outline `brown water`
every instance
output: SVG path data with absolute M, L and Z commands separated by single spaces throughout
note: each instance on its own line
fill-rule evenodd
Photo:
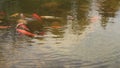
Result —
M 23 37 L 19 37 L 13 36 L 12 32 L 8 30 L 0 30 L 1 36 L 5 33 L 7 32 L 7 34 L 5 38 L 1 37 L 0 42 L 0 68 L 119 68 L 120 66 L 120 52 L 120 42 L 119 44 L 120 36 L 120 30 L 119 32 L 120 24 L 120 18 L 119 20 L 120 14 L 120 6 L 117 1 L 111 0 L 109 2 L 106 0 L 102 2 L 103 1 L 92 0 L 89 5 L 89 9 L 85 8 L 83 10 L 87 12 L 84 20 L 84 17 L 77 18 L 79 12 L 77 12 L 78 5 L 75 3 L 73 3 L 73 7 L 71 10 L 73 14 L 74 20 L 71 20 L 65 19 L 66 23 L 64 26 L 63 24 L 61 28 L 45 28 L 45 32 L 47 36 L 48 37 L 34 38 L 30 38 L 25 36 Z M 113 3 L 114 7 L 110 7 L 111 6 L 111 2 Z M 87 7 L 84 4 L 83 7 Z M 83 23 L 88 22 L 85 24 Z M 53 37 L 56 36 L 57 34 L 57 37 Z M 113 8 L 112 9 L 112 10 L 109 9 Z

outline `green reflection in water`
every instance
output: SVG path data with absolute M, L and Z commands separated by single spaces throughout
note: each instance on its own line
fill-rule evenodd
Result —
M 119 10 L 120 5 L 119 1 L 120 2 L 119 0 L 108 0 L 110 1 L 105 0 L 101 1 L 103 0 L 97 2 L 99 2 L 99 9 L 100 7 L 99 13 L 100 13 L 102 17 L 101 22 L 102 20 L 101 25 L 104 29 L 105 29 L 107 25 L 108 22 L 113 22 L 112 23 L 115 21 L 111 20 L 112 19 L 115 17 L 117 11 Z M 110 20 L 111 21 L 109 21 L 109 20 Z

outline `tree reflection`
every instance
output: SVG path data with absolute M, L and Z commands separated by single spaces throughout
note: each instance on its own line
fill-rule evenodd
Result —
M 110 18 L 114 18 L 115 16 L 115 14 L 118 10 L 120 6 L 119 2 L 120 2 L 119 0 L 108 0 L 110 1 L 106 0 L 99 0 L 98 2 L 100 3 L 99 7 L 100 9 L 100 13 L 102 17 L 101 16 L 102 20 L 101 18 L 102 23 L 101 21 L 101 26 L 104 28 L 106 28 L 108 22 Z
M 81 34 L 82 30 L 83 32 L 84 30 L 85 29 L 88 24 L 89 26 L 88 18 L 87 20 L 88 13 L 90 6 L 90 1 L 86 0 L 70 0 L 72 1 L 71 5 L 71 9 L 72 13 L 71 14 L 73 17 L 73 21 L 71 25 L 72 25 L 72 30 L 74 34 L 78 33 L 76 34 Z
M 21 8 L 20 10 L 19 1 L 17 0 L 4 0 L 4 2 L 2 4 L 2 9 L 6 14 L 6 18 L 8 19 L 10 15 L 15 13 L 20 12 Z

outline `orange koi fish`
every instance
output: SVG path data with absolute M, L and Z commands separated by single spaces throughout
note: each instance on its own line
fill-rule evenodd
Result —
M 34 37 L 36 35 L 25 30 L 20 29 L 16 29 L 16 31 L 20 33 L 20 34 L 27 35 L 27 36 Z
M 11 27 L 9 26 L 0 26 L 0 29 L 5 29 Z
M 63 28 L 60 26 L 50 26 L 53 28 L 57 28 L 55 29 L 59 28 Z
M 22 28 L 26 30 L 29 30 L 26 25 L 22 24 L 24 23 L 20 23 L 15 27 L 18 28 Z
M 40 21 L 42 21 L 42 18 L 38 15 L 35 13 L 32 14 L 33 18 L 34 18 Z

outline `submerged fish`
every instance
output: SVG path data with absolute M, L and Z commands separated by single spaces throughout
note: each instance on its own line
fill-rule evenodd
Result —
M 26 36 L 34 37 L 36 35 L 32 33 L 25 30 L 20 29 L 16 29 L 17 32 L 23 35 L 28 35 Z
M 32 14 L 33 18 L 34 18 L 40 21 L 42 21 L 42 18 L 38 15 L 35 13 Z
M 10 27 L 12 26 L 0 26 L 0 29 L 5 29 Z
M 15 17 L 19 15 L 19 13 L 15 13 L 10 16 L 11 17 Z

